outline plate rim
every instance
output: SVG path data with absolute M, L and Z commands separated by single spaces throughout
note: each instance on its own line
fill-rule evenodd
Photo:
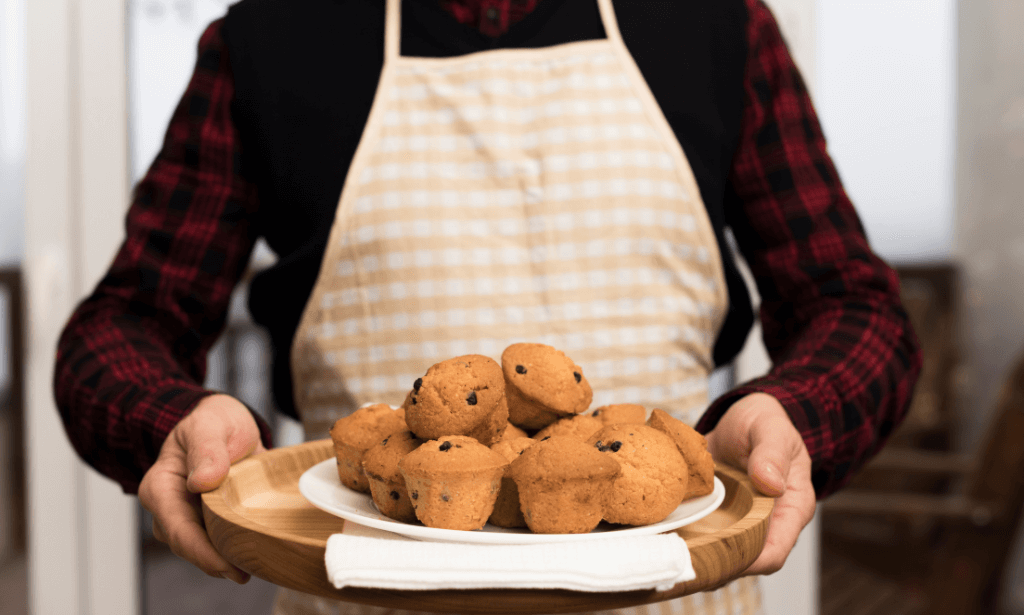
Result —
M 605 532 L 574 534 L 540 534 L 527 531 L 521 532 L 464 531 L 415 525 L 385 518 L 374 518 L 359 512 L 341 510 L 317 497 L 314 484 L 324 481 L 320 474 L 332 475 L 337 482 L 333 487 L 346 490 L 350 495 L 370 499 L 370 505 L 376 509 L 369 495 L 349 489 L 340 483 L 336 471 L 327 472 L 323 469 L 330 464 L 332 469 L 337 464 L 334 455 L 311 466 L 301 474 L 298 483 L 299 492 L 310 504 L 327 513 L 353 523 L 389 532 L 420 541 L 483 544 L 544 544 L 596 540 L 603 538 L 657 534 L 677 530 L 702 519 L 717 510 L 725 500 L 726 488 L 716 474 L 712 493 L 701 497 L 710 499 L 705 507 L 690 515 L 668 522 L 663 521 L 643 526 L 632 526 Z M 681 507 L 693 502 L 682 502 Z

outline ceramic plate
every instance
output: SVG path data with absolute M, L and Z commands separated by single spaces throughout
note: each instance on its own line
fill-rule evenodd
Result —
M 410 524 L 393 520 L 381 514 L 374 505 L 370 496 L 349 489 L 341 484 L 336 469 L 336 461 L 333 457 L 315 465 L 302 474 L 299 481 L 299 490 L 308 501 L 318 508 L 352 522 L 421 540 L 489 544 L 531 544 L 591 540 L 610 536 L 655 534 L 670 531 L 694 522 L 708 515 L 719 507 L 725 496 L 725 486 L 716 476 L 712 494 L 685 501 L 662 522 L 644 526 L 622 526 L 603 523 L 589 534 L 535 534 L 526 529 L 507 529 L 488 524 L 476 531 L 466 531 L 431 528 L 418 524 Z

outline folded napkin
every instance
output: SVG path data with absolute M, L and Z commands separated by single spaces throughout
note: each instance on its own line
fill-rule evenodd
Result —
M 584 541 L 521 545 L 499 545 L 419 541 L 345 521 L 345 532 L 328 538 L 325 561 L 329 580 L 338 589 L 348 586 L 406 590 L 508 588 L 561 589 L 595 592 L 627 591 L 645 589 L 667 590 L 678 583 L 692 580 L 696 577 L 685 541 L 675 533 L 628 537 L 602 537 Z

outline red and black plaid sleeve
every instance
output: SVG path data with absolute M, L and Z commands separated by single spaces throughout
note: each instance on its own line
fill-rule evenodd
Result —
M 100 472 L 118 481 L 126 492 L 135 493 L 145 471 L 153 464 L 168 433 L 202 398 L 212 393 L 201 386 L 205 373 L 207 352 L 224 325 L 230 295 L 245 267 L 255 239 L 248 220 L 257 206 L 255 188 L 240 177 L 238 136 L 229 114 L 233 88 L 227 54 L 220 33 L 220 22 L 213 23 L 201 38 L 193 77 L 172 118 L 160 153 L 136 189 L 126 222 L 126 238 L 108 272 L 94 291 L 74 312 L 59 341 L 55 378 L 55 394 L 68 436 L 81 457 Z M 270 445 L 268 427 L 257 417 L 266 445 Z
M 768 375 L 745 384 L 713 403 L 697 428 L 709 431 L 732 403 L 752 392 L 766 392 L 779 400 L 802 435 L 813 462 L 812 480 L 819 498 L 841 487 L 858 467 L 880 448 L 908 407 L 921 363 L 920 349 L 899 299 L 899 283 L 896 273 L 871 251 L 862 227 L 828 155 L 823 134 L 807 92 L 772 15 L 761 0 L 749 0 L 749 54 L 745 80 L 745 104 L 741 140 L 731 173 L 727 215 L 739 245 L 756 279 L 762 299 L 761 318 L 765 343 L 774 364 Z

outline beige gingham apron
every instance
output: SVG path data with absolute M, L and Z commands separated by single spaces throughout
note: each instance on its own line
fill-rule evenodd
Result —
M 727 308 L 727 293 L 715 236 L 686 156 L 622 40 L 610 0 L 597 1 L 608 38 L 535 49 L 493 50 L 452 58 L 417 58 L 400 56 L 400 0 L 387 0 L 385 64 L 367 124 L 348 173 L 318 278 L 295 336 L 292 365 L 297 406 L 309 439 L 325 438 L 334 421 L 366 403 L 401 404 L 413 383 L 433 363 L 459 355 L 480 354 L 498 359 L 506 346 L 522 341 L 546 343 L 564 351 L 581 366 L 594 391 L 594 404 L 635 403 L 664 409 L 692 425 L 707 406 L 707 379 L 713 367 L 712 347 Z M 748 614 L 761 610 L 757 583 L 747 578 L 720 590 L 614 614 Z M 373 615 L 404 612 L 340 603 L 282 590 L 274 611 L 283 614 Z

